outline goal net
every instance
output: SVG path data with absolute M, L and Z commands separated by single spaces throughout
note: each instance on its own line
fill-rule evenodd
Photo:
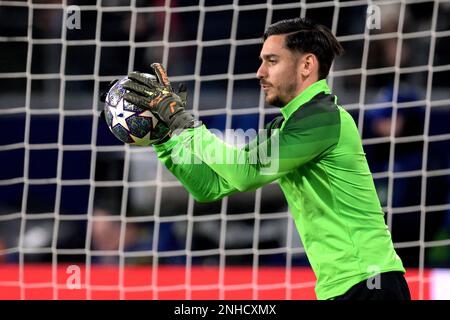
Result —
M 256 75 L 264 29 L 273 22 L 286 18 L 307 17 L 330 28 L 346 50 L 346 54 L 335 61 L 327 81 L 357 124 L 396 249 L 407 269 L 407 277 L 414 299 L 449 298 L 450 232 L 450 1 L 398 0 L 379 1 L 199 0 L 37 0 L 21 1 L 0 1 L 0 163 L 0 299 L 314 299 L 315 281 L 285 200 L 277 184 L 273 183 L 253 192 L 239 193 L 212 203 L 197 203 L 158 161 L 152 148 L 130 147 L 115 139 L 99 116 L 103 106 L 97 98 L 111 80 L 123 77 L 131 70 L 148 71 L 151 62 L 161 62 L 167 69 L 172 83 L 185 82 L 188 89 L 188 108 L 209 127 L 223 131 L 227 129 L 258 129 L 279 114 L 279 109 L 265 105 Z

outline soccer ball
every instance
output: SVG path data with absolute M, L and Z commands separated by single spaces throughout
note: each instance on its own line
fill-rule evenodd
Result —
M 116 138 L 127 144 L 139 146 L 149 146 L 153 144 L 169 133 L 168 127 L 151 113 L 148 109 L 143 109 L 128 102 L 123 97 L 127 91 L 122 84 L 129 79 L 125 77 L 117 82 L 108 92 L 105 99 L 104 112 L 106 121 L 109 128 Z M 157 79 L 152 75 L 147 75 L 150 77 Z

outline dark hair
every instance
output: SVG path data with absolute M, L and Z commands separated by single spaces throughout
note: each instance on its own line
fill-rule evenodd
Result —
M 344 50 L 341 45 L 329 29 L 322 25 L 313 23 L 312 21 L 302 18 L 295 18 L 293 19 L 281 20 L 269 26 L 266 30 L 263 37 L 265 41 L 269 36 L 287 34 L 285 42 L 286 47 L 291 50 L 303 53 L 311 53 L 315 55 L 319 62 L 319 79 L 325 79 L 329 72 L 332 63 L 335 57 L 343 54 Z

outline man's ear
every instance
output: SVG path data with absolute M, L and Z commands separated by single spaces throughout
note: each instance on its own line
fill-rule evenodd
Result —
M 315 55 L 310 53 L 306 53 L 301 57 L 300 66 L 300 72 L 302 76 L 302 77 L 306 78 L 313 74 L 315 70 L 318 70 L 318 61 Z

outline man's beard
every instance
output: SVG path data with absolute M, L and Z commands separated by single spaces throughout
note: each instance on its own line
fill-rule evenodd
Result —
M 285 103 L 285 102 L 281 100 L 279 96 L 274 96 L 276 97 L 269 101 L 268 102 L 269 104 L 275 107 L 281 108 L 284 107 Z
M 289 85 L 286 90 L 287 94 L 286 94 L 288 101 L 284 101 L 287 99 L 282 99 L 279 94 L 272 98 L 271 100 L 267 101 L 268 103 L 269 104 L 275 107 L 281 108 L 288 104 L 294 97 L 295 99 L 295 92 L 296 84 L 294 83 L 290 85 Z

